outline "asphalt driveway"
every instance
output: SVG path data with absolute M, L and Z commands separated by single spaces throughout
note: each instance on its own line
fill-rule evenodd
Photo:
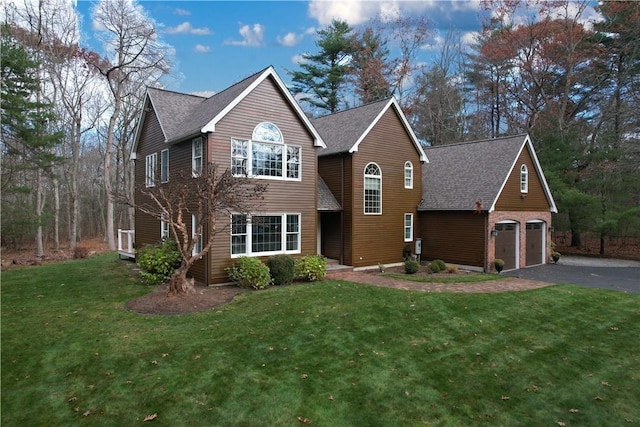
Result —
M 563 256 L 557 264 L 549 264 L 505 272 L 506 275 L 551 283 L 566 283 L 590 287 L 640 294 L 640 262 L 623 260 Z

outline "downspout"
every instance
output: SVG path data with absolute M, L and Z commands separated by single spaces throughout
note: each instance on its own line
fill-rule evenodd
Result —
M 345 210 L 344 199 L 344 156 L 345 155 L 341 154 L 341 202 L 340 223 L 340 264 L 344 266 L 344 214 Z
M 489 216 L 488 211 L 484 211 L 484 258 L 483 262 L 484 266 L 484 271 L 485 273 L 489 272 L 488 265 L 488 241 L 490 233 L 488 227 L 489 220 L 488 219 Z
M 211 254 L 214 248 L 213 249 L 213 245 L 206 254 L 205 259 L 205 270 L 204 274 L 205 286 L 209 287 L 210 283 L 210 262 Z M 203 144 L 203 155 L 205 159 L 208 159 L 208 151 L 209 133 L 204 134 L 204 139 L 206 143 Z M 202 234 L 209 237 L 209 230 L 211 223 L 210 212 L 207 212 L 205 216 L 208 220 L 205 225 L 206 233 Z M 206 166 L 205 164 L 204 167 L 208 168 L 208 161 Z M 208 210 L 208 204 L 207 207 Z

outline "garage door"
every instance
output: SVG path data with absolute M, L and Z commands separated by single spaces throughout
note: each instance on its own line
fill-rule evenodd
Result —
M 544 228 L 543 223 L 539 222 L 534 223 L 526 223 L 526 265 L 529 266 L 538 265 L 543 263 L 543 232 Z
M 501 258 L 504 262 L 504 270 L 516 269 L 517 245 L 517 224 L 513 223 L 508 223 L 506 224 L 496 224 L 495 229 L 498 231 L 495 242 L 495 258 Z

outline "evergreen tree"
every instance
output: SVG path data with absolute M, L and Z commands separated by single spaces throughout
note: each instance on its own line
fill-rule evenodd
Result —
M 303 62 L 299 65 L 303 70 L 290 72 L 293 83 L 292 91 L 295 95 L 304 94 L 299 100 L 307 102 L 313 106 L 331 113 L 337 112 L 345 103 L 341 96 L 341 91 L 346 83 L 348 75 L 351 69 L 350 65 L 354 47 L 352 29 L 345 21 L 334 20 L 327 28 L 318 31 L 319 38 L 316 42 L 319 52 L 315 54 L 304 53 Z
M 62 134 L 51 130 L 49 125 L 55 121 L 52 105 L 40 101 L 41 85 L 39 74 L 39 64 L 35 61 L 30 52 L 12 36 L 10 27 L 5 23 L 2 27 L 1 42 L 1 103 L 2 177 L 1 181 L 2 197 L 2 220 L 3 240 L 15 238 L 19 239 L 33 232 L 43 221 L 42 215 L 33 211 L 34 205 L 29 196 L 42 181 L 42 175 L 51 173 L 53 164 L 59 160 L 54 151 L 55 146 L 61 142 Z M 20 209 L 10 210 L 18 205 Z

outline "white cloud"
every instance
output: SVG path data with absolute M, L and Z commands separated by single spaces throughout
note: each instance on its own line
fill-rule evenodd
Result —
M 196 44 L 194 50 L 198 53 L 210 53 L 211 49 L 210 46 L 200 45 L 202 44 Z
M 480 32 L 476 31 L 468 31 L 470 32 L 465 32 L 460 38 L 462 48 L 465 49 L 476 43 L 476 39 Z
M 174 14 L 176 15 L 183 16 L 190 16 L 191 14 L 191 12 L 187 10 L 181 8 L 177 8 L 174 10 Z
M 264 37 L 265 27 L 261 24 L 257 23 L 250 26 L 245 24 L 240 26 L 239 32 L 243 39 L 241 40 L 228 40 L 223 43 L 227 45 L 240 46 L 262 46 Z
M 297 65 L 299 65 L 307 62 L 303 56 L 302 54 L 296 54 L 291 58 L 291 62 Z
M 439 51 L 441 50 L 443 45 L 444 45 L 444 39 L 440 34 L 436 34 L 432 37 L 431 37 L 427 43 L 421 46 L 422 50 L 433 51 Z
M 216 92 L 214 91 L 195 91 L 197 92 L 192 92 L 191 95 L 199 96 L 201 97 L 208 98 L 216 94 Z
M 383 7 L 388 8 L 390 3 L 395 2 L 383 2 L 348 0 L 310 0 L 308 8 L 308 15 L 318 21 L 321 26 L 326 26 L 330 24 L 333 19 L 337 19 L 342 20 L 353 26 L 360 24 L 369 20 L 369 19 L 378 15 Z
M 278 36 L 277 38 L 277 42 L 281 45 L 285 46 L 290 47 L 297 45 L 302 40 L 303 36 L 292 32 L 288 32 L 285 36 Z
M 196 28 L 192 27 L 191 22 L 184 22 L 175 27 L 169 27 L 164 31 L 169 34 L 181 34 L 204 35 L 211 35 L 211 30 L 207 27 Z

